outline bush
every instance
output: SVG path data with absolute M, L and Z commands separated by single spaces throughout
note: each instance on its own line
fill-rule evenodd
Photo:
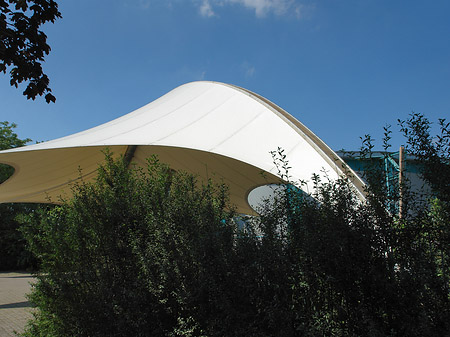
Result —
M 224 286 L 218 279 L 227 280 L 227 264 L 231 263 L 229 256 L 233 250 L 234 226 L 231 221 L 232 216 L 224 187 L 208 184 L 200 187 L 194 176 L 172 171 L 155 160 L 150 160 L 147 172 L 127 168 L 123 161 L 115 161 L 107 154 L 107 163 L 99 168 L 99 176 L 94 184 L 82 183 L 74 187 L 74 198 L 34 218 L 24 227 L 31 249 L 41 262 L 41 267 L 31 300 L 40 308 L 28 331 L 28 335 L 75 336 L 113 336 L 184 335 L 188 331 L 197 336 L 200 332 L 196 311 L 208 316 L 208 307 L 227 306 L 214 295 Z
M 369 189 L 367 202 L 361 204 L 348 181 L 343 179 L 330 183 L 316 179 L 316 188 L 312 198 L 297 192 L 291 187 L 280 193 L 269 207 L 262 207 L 258 225 L 264 234 L 262 242 L 267 240 L 276 247 L 272 252 L 282 251 L 284 258 L 280 261 L 288 273 L 282 277 L 288 281 L 284 288 L 290 292 L 288 298 L 294 314 L 291 322 L 294 328 L 289 335 L 296 336 L 448 336 L 450 313 L 448 282 L 448 265 L 441 264 L 446 254 L 443 250 L 444 243 L 447 250 L 448 241 L 441 241 L 443 223 L 437 221 L 434 211 L 401 217 L 388 211 L 384 203 L 380 204 L 381 195 L 374 195 Z
M 25 248 L 26 244 L 25 240 L 19 230 L 20 224 L 15 218 L 23 213 L 33 212 L 36 206 L 24 204 L 15 204 L 9 203 L 7 204 L 0 204 L 0 271 L 11 270 L 22 270 L 34 268 L 36 261 L 29 252 Z M 5 122 L 0 122 L 0 150 L 2 150 L 24 146 L 31 139 L 20 139 L 14 131 L 16 124 Z M 0 184 L 7 180 L 15 171 L 11 166 L 0 163 Z
M 20 222 L 16 219 L 22 214 L 32 213 L 37 206 L 22 204 L 0 204 L 0 254 L 1 258 L 0 263 L 0 271 L 21 270 L 32 270 L 36 268 L 37 261 L 33 256 L 26 248 L 26 241 L 21 232 L 20 231 Z
M 94 184 L 82 183 L 74 186 L 74 197 L 61 205 L 29 216 L 24 229 L 31 248 L 42 264 L 31 297 L 38 309 L 25 334 L 29 336 L 352 336 L 446 336 L 450 330 L 449 274 L 449 230 L 448 203 L 443 188 L 429 195 L 428 203 L 415 202 L 415 194 L 408 192 L 407 183 L 402 188 L 402 195 L 387 190 L 383 173 L 374 168 L 368 172 L 369 186 L 365 203 L 359 200 L 346 178 L 331 182 L 312 177 L 317 188 L 312 196 L 304 195 L 293 182 L 281 189 L 261 207 L 259 217 L 238 220 L 228 200 L 226 186 L 203 185 L 192 175 L 173 171 L 153 158 L 145 171 L 129 169 L 123 161 L 116 161 L 107 153 L 105 165 L 99 167 L 98 179 Z M 442 172 L 448 169 L 448 161 L 441 152 L 439 162 L 433 157 L 433 165 L 442 164 Z M 404 202 L 401 215 L 390 210 L 401 197 Z M 279 150 L 280 167 L 288 167 L 284 154 Z

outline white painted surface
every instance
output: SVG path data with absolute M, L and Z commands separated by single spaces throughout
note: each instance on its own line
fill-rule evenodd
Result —
M 17 201 L 44 202 L 47 195 L 54 199 L 59 193 L 70 195 L 69 183 L 79 177 L 78 167 L 83 168 L 83 175 L 90 179 L 95 176 L 95 168 L 102 159 L 101 150 L 108 146 L 117 155 L 124 154 L 128 145 L 138 145 L 138 150 L 132 161 L 144 163 L 145 159 L 136 155 L 161 154 L 170 165 L 175 165 L 176 169 L 184 167 L 202 178 L 214 176 L 216 181 L 223 181 L 231 185 L 232 200 L 241 211 L 250 211 L 246 196 L 258 185 L 280 182 L 270 152 L 280 148 L 284 149 L 292 168 L 290 172 L 293 181 L 301 180 L 310 181 L 313 172 L 334 179 L 343 174 L 343 162 L 332 150 L 302 124 L 286 112 L 266 99 L 244 89 L 222 83 L 201 81 L 185 84 L 143 107 L 110 122 L 82 132 L 48 142 L 0 152 L 0 162 L 15 166 L 16 172 L 9 180 L 0 186 L 0 202 Z M 348 173 L 363 199 L 363 183 L 350 169 Z M 257 177 L 261 171 L 266 173 L 266 178 Z M 311 190 L 313 185 L 309 182 L 304 189 Z M 241 171 L 248 178 L 237 177 Z

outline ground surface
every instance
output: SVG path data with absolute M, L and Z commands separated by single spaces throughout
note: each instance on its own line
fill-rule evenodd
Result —
M 31 317 L 31 305 L 24 295 L 30 291 L 30 284 L 33 280 L 32 276 L 28 273 L 10 272 L 12 273 L 0 273 L 0 337 L 16 336 L 14 332 L 22 332 L 27 322 Z

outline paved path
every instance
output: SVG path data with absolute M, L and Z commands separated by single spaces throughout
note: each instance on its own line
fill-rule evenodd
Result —
M 29 273 L 22 273 L 12 272 L 10 273 L 0 273 L 0 337 L 5 337 L 16 336 L 13 331 L 23 332 L 24 327 L 29 319 L 31 318 L 31 306 L 24 295 L 30 291 L 30 282 L 34 281 Z

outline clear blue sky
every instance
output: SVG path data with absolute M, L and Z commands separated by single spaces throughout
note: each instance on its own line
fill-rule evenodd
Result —
M 397 131 L 396 118 L 406 118 L 411 111 L 423 112 L 432 120 L 450 117 L 450 0 L 417 1 L 367 0 L 92 0 L 60 1 L 59 6 L 63 18 L 44 27 L 52 49 L 43 67 L 50 78 L 50 85 L 57 99 L 56 104 L 46 104 L 43 98 L 28 102 L 22 94 L 24 87 L 18 90 L 9 86 L 9 77 L 0 73 L 0 119 L 18 123 L 18 136 L 39 141 L 54 139 L 101 124 L 139 108 L 183 83 L 199 80 L 213 80 L 239 85 L 262 95 L 291 113 L 334 149 L 357 150 L 360 146 L 360 137 L 369 132 L 381 145 L 382 127 L 389 123 Z M 401 144 L 401 138 L 394 137 L 393 145 L 395 149 Z

